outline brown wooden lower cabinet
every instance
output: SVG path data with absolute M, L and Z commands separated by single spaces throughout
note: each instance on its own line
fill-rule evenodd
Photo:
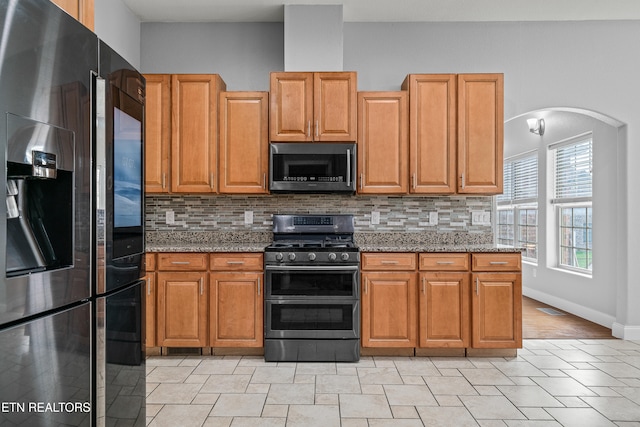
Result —
M 471 349 L 514 349 L 522 347 L 522 306 L 521 257 L 520 253 L 484 253 L 480 254 L 458 253 L 428 253 L 419 255 L 418 268 L 415 264 L 415 254 L 373 253 L 362 253 L 362 347 L 378 348 Z
M 210 274 L 211 293 L 210 298 L 210 346 L 215 347 L 263 347 L 263 318 L 262 273 L 254 272 L 215 272 Z
M 161 253 L 157 254 L 147 254 L 147 267 L 146 343 L 146 347 L 225 347 L 242 348 L 263 346 L 263 257 L 261 253 Z
M 420 273 L 419 312 L 419 346 L 425 348 L 465 348 L 470 346 L 469 273 L 435 272 L 426 273 Z
M 206 272 L 158 272 L 157 277 L 158 292 L 157 309 L 157 345 L 164 347 L 204 347 L 208 345 L 207 339 L 208 335 L 207 325 L 208 313 L 208 278 Z
M 472 348 L 522 348 L 522 286 L 520 273 L 514 272 L 512 273 L 473 273 L 472 278 L 473 287 L 472 298 Z
M 361 338 L 363 347 L 416 347 L 416 305 L 416 274 L 412 272 L 385 272 L 366 272 L 362 274 L 362 325 Z
M 156 308 L 157 292 L 155 266 L 156 253 L 145 253 L 145 262 L 146 274 L 143 279 L 145 283 L 145 347 L 155 347 L 157 334 L 156 331 Z

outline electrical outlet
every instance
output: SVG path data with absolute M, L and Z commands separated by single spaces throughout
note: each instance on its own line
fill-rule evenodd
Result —
M 244 214 L 244 223 L 245 225 L 249 225 L 253 224 L 253 211 L 245 211 Z
M 170 210 L 167 210 L 165 213 L 165 222 L 167 225 L 171 225 L 175 224 L 175 218 L 174 211 Z
M 438 213 L 436 212 L 430 212 L 429 215 L 429 224 L 432 226 L 438 225 Z
M 491 216 L 490 212 L 484 212 L 482 216 L 482 223 L 485 225 L 491 225 Z
M 478 211 L 472 211 L 471 214 L 471 224 L 474 225 L 491 225 L 490 214 L 490 212 Z
M 471 214 L 471 224 L 474 225 L 480 225 L 480 224 L 482 221 L 482 216 L 483 212 L 481 211 L 472 211 Z
M 372 211 L 371 214 L 371 223 L 372 225 L 376 225 L 380 224 L 380 212 L 376 211 Z

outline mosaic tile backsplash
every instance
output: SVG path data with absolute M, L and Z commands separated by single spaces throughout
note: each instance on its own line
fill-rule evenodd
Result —
M 146 232 L 179 231 L 243 231 L 260 232 L 271 231 L 272 227 L 271 215 L 275 213 L 349 213 L 354 215 L 356 232 L 463 232 L 477 234 L 492 233 L 492 227 L 488 225 L 471 225 L 471 211 L 492 212 L 492 198 L 484 196 L 465 197 L 461 196 L 427 197 L 397 196 L 296 195 L 251 196 L 191 195 L 151 195 L 146 197 Z M 438 212 L 438 225 L 433 226 L 428 224 L 429 212 Z M 371 211 L 380 212 L 379 225 L 371 224 Z M 166 224 L 166 211 L 174 211 L 174 224 Z M 253 224 L 245 225 L 245 214 L 248 210 L 253 214 Z

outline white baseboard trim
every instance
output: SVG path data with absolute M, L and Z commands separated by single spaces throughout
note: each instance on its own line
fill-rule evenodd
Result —
M 614 322 L 612 329 L 612 335 L 617 338 L 625 340 L 640 340 L 640 326 L 626 326 L 620 323 Z
M 611 329 L 613 335 L 617 337 L 613 330 L 613 326 L 616 321 L 616 317 L 601 312 L 575 303 L 531 288 L 523 287 L 523 295 L 552 306 L 590 321 Z

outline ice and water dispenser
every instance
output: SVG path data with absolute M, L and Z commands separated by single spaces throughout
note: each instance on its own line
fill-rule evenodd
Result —
M 6 163 L 7 178 L 6 187 L 7 228 L 6 277 L 14 277 L 41 271 L 63 268 L 73 265 L 74 201 L 74 160 L 75 154 L 74 135 L 71 131 L 9 114 L 8 119 L 8 141 Z

